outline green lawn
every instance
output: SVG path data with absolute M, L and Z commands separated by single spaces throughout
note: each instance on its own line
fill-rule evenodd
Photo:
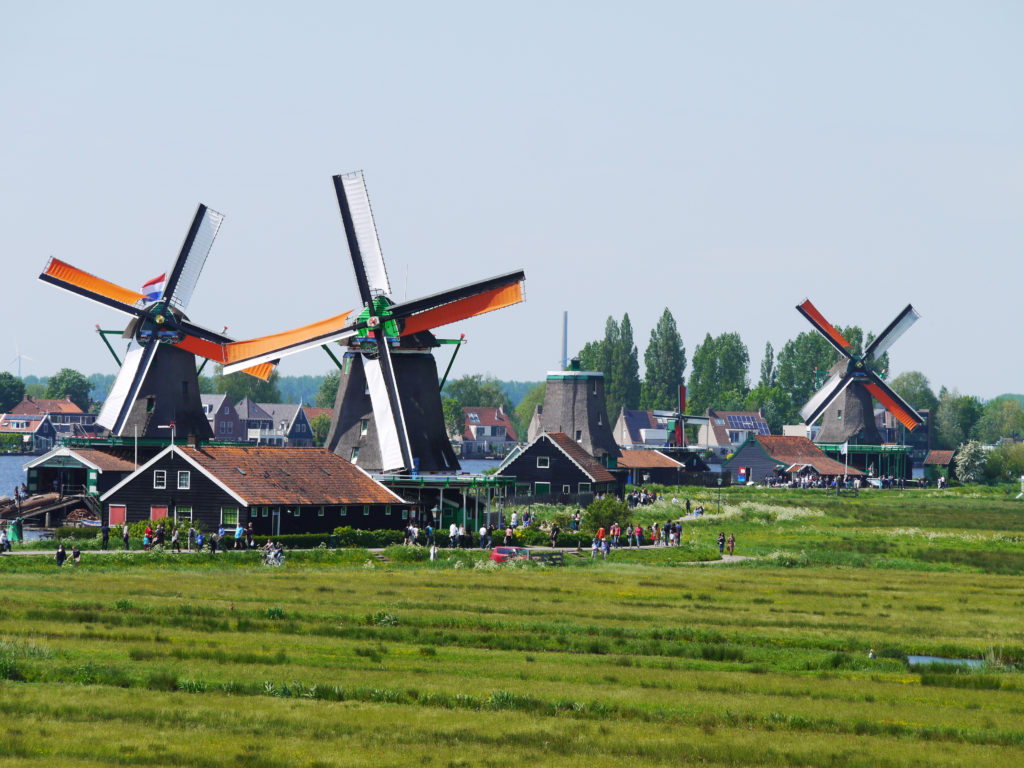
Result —
M 442 562 L 377 562 L 365 551 L 294 553 L 282 569 L 263 568 L 244 553 L 200 559 L 138 554 L 87 558 L 81 567 L 58 569 L 46 559 L 0 559 L 0 752 L 4 765 L 439 765 L 507 765 L 513 761 L 558 766 L 741 765 L 801 766 L 1024 765 L 1024 583 L 1020 578 L 1019 507 L 1001 497 L 865 495 L 852 500 L 783 493 L 771 498 L 743 490 L 729 493 L 724 517 L 687 523 L 692 548 L 614 555 L 608 563 L 570 557 L 567 567 L 492 566 L 478 553 L 462 553 Z M 683 552 L 705 552 L 721 528 L 737 533 L 741 553 L 764 556 L 739 564 L 686 565 Z M 984 669 L 907 669 L 908 653 L 987 660 Z M 966 513 L 982 526 L 957 526 Z

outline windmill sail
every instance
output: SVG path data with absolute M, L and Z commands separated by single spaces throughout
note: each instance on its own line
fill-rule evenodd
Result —
M 371 297 L 379 295 L 390 296 L 391 290 L 362 171 L 352 173 L 335 176 L 334 180 L 340 209 L 348 240 L 350 252 L 364 305 Z M 364 280 L 367 294 L 362 293 Z
M 132 342 L 110 393 L 104 403 L 95 422 L 114 433 L 119 434 L 136 399 L 159 347 L 158 343 L 151 343 L 145 346 L 140 346 Z
M 221 214 L 200 203 L 184 242 L 164 287 L 162 296 L 181 311 L 186 309 L 193 293 L 204 265 L 224 218 Z
M 374 413 L 380 449 L 383 471 L 399 470 L 405 467 L 401 442 L 396 424 L 396 415 L 392 405 L 380 360 L 367 358 L 363 363 Z M 404 420 L 404 414 L 399 410 L 397 417 Z

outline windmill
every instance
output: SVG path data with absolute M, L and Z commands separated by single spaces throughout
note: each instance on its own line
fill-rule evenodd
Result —
M 923 423 L 921 416 L 887 385 L 880 376 L 868 367 L 868 361 L 880 358 L 903 333 L 919 318 L 919 314 L 908 304 L 862 354 L 854 353 L 852 345 L 821 314 L 808 299 L 796 307 L 841 355 L 840 361 L 831 369 L 829 379 L 801 410 L 801 415 L 808 427 L 824 414 L 823 423 L 815 442 L 840 444 L 850 441 L 861 444 L 880 444 L 881 440 L 875 424 L 872 397 L 876 398 L 903 426 L 912 431 Z
M 362 171 L 332 177 L 362 306 L 353 321 L 349 320 L 354 311 L 260 340 L 255 345 L 242 342 L 227 345 L 227 356 L 233 360 L 224 369 L 230 371 L 317 346 L 348 339 L 327 447 L 369 471 L 456 471 L 459 467 L 445 429 L 436 364 L 431 350 L 439 345 L 431 329 L 518 303 L 523 297 L 524 271 L 518 270 L 413 300 L 394 302 Z
M 34 358 L 27 355 L 22 354 L 17 339 L 15 339 L 16 355 L 7 365 L 11 365 L 16 362 L 17 364 L 17 376 L 20 380 L 22 377 L 22 368 L 21 366 L 22 360 L 28 360 L 34 362 Z
M 200 204 L 178 255 L 170 271 L 146 284 L 143 293 L 123 288 L 54 258 L 49 260 L 39 279 L 133 316 L 123 335 L 130 342 L 118 375 L 96 421 L 116 436 L 166 437 L 166 424 L 173 424 L 178 434 L 192 434 L 207 440 L 212 434 L 200 401 L 195 354 L 225 363 L 224 345 L 230 342 L 229 338 L 191 323 L 184 314 L 224 216 Z M 248 372 L 264 379 L 268 378 L 274 365 L 267 364 Z

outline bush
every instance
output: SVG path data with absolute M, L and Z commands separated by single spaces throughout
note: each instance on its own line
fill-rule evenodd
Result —
M 404 532 L 400 530 L 389 529 L 373 530 L 365 530 L 356 529 L 346 526 L 335 528 L 333 534 L 337 536 L 340 547 L 380 548 L 402 543 L 404 539 Z M 439 540 L 438 546 L 442 546 Z M 444 541 L 447 543 L 447 536 Z
M 102 536 L 99 527 L 80 527 L 62 526 L 54 530 L 54 539 L 61 540 L 89 540 L 98 539 Z
M 624 530 L 629 523 L 631 514 L 625 502 L 619 500 L 611 495 L 592 502 L 585 511 L 582 522 L 582 531 L 592 535 L 602 526 L 607 532 L 616 521 Z

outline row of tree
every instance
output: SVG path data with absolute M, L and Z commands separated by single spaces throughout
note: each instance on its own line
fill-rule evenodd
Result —
M 749 350 L 737 332 L 709 335 L 694 349 L 689 378 L 685 378 L 687 362 L 686 350 L 671 311 L 666 308 L 652 332 L 644 353 L 645 375 L 640 379 L 638 354 L 628 313 L 619 321 L 608 317 L 603 338 L 587 343 L 578 354 L 582 368 L 604 372 L 608 416 L 614 421 L 621 409 L 675 409 L 678 387 L 687 381 L 687 413 L 702 414 L 709 408 L 730 411 L 762 411 L 773 434 L 781 434 L 783 424 L 800 424 L 799 410 L 823 384 L 841 356 L 817 331 L 805 331 L 785 343 L 777 355 L 771 342 L 766 344 L 757 382 L 751 387 Z M 1019 397 L 1003 396 L 983 404 L 980 399 L 942 388 L 936 396 L 925 374 L 911 370 L 888 381 L 894 390 L 916 409 L 928 409 L 932 417 L 932 447 L 953 449 L 971 438 L 990 443 L 1002 437 L 1024 436 L 1024 405 Z M 874 336 L 855 325 L 837 328 L 859 355 L 874 340 Z M 888 374 L 890 363 L 888 353 L 866 363 L 884 379 Z

